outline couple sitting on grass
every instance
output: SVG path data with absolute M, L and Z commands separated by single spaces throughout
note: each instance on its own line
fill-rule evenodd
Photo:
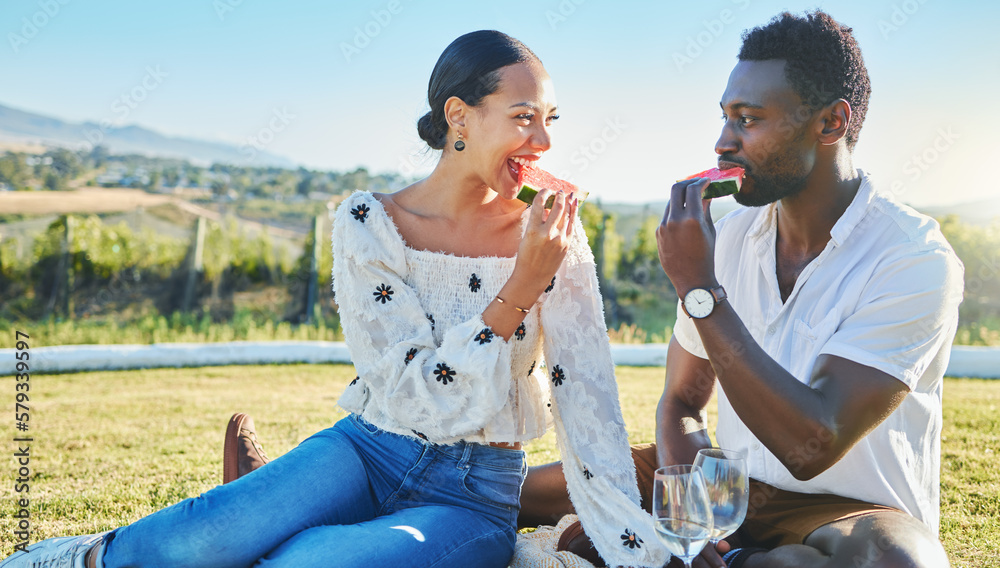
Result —
M 229 428 L 226 465 L 231 482 L 104 534 L 48 539 L 10 557 L 1 566 L 127 567 L 507 566 L 513 555 L 518 525 L 549 524 L 572 512 L 582 525 L 563 544 L 599 564 L 660 567 L 672 560 L 657 539 L 649 509 L 652 471 L 659 466 L 690 463 L 699 449 L 711 446 L 704 410 L 719 384 L 718 445 L 745 453 L 750 472 L 750 513 L 737 533 L 702 552 L 695 567 L 947 567 L 948 561 L 938 538 L 942 382 L 962 295 L 962 266 L 932 220 L 898 203 L 851 163 L 871 92 L 867 72 L 851 30 L 819 11 L 801 17 L 785 14 L 747 33 L 721 102 L 724 123 L 716 147 L 720 168 L 740 166 L 747 172 L 736 200 L 746 206 L 713 224 L 702 178 L 675 183 L 656 237 L 662 266 L 681 298 L 676 328 L 668 348 L 665 387 L 657 412 L 656 444 L 630 448 L 619 403 L 595 266 L 573 195 L 542 189 L 528 208 L 517 199 L 519 169 L 547 152 L 557 112 L 552 82 L 538 57 L 519 41 L 496 31 L 472 32 L 448 45 L 428 81 L 429 112 L 417 125 L 429 147 L 444 150 L 431 176 L 393 194 L 354 193 L 335 212 L 333 281 L 345 336 L 358 374 L 338 403 L 351 414 L 267 465 L 249 420 L 239 414 Z M 521 444 L 541 436 L 553 424 L 563 462 L 527 469 Z

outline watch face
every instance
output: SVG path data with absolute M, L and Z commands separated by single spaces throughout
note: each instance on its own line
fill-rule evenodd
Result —
M 688 292 L 684 299 L 684 307 L 690 317 L 697 318 L 705 318 L 713 311 L 715 304 L 715 298 L 707 289 L 697 288 Z

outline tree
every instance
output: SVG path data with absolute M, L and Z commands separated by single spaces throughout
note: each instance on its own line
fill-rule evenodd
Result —
M 67 181 L 71 180 L 77 177 L 81 174 L 83 169 L 80 159 L 75 153 L 63 148 L 59 148 L 46 153 L 45 156 L 51 158 L 51 169 L 56 171 L 58 175 Z
M 44 178 L 44 187 L 49 190 L 54 191 L 64 191 L 69 189 L 65 178 L 61 176 L 55 170 L 50 169 L 46 174 Z
M 0 182 L 5 183 L 13 189 L 21 189 L 26 185 L 30 174 L 30 170 L 24 159 L 24 155 L 19 153 L 12 153 L 8 152 L 4 156 L 0 157 Z
M 95 168 L 101 168 L 105 163 L 110 155 L 108 148 L 102 145 L 98 145 L 93 147 L 88 158 L 93 162 Z
M 145 187 L 146 191 L 154 191 L 159 188 L 160 184 L 161 174 L 159 171 L 155 170 L 150 173 L 148 177 L 148 181 Z
M 304 169 L 300 168 L 298 172 L 300 179 L 296 187 L 296 193 L 305 197 L 312 191 L 314 191 L 315 185 L 315 178 L 311 173 Z
M 227 179 L 221 178 L 217 178 L 211 182 L 211 188 L 214 195 L 218 198 L 227 195 L 229 188 L 229 183 Z
M 653 216 L 648 216 L 643 221 L 638 230 L 630 247 L 625 251 L 620 260 L 618 278 L 631 280 L 639 284 L 645 284 L 649 279 L 659 268 L 659 260 L 655 232 L 661 220 Z
M 964 300 L 960 307 L 960 320 L 963 325 L 983 323 L 990 320 L 1000 320 L 1000 222 L 986 227 L 962 223 L 956 215 L 949 215 L 940 220 L 941 230 L 965 266 Z
M 174 167 L 169 168 L 165 169 L 163 174 L 164 180 L 164 187 L 173 188 L 177 186 L 179 182 L 180 176 L 178 169 Z
M 198 167 L 191 166 L 185 169 L 185 176 L 188 180 L 190 186 L 197 187 L 201 187 L 203 180 L 203 170 Z
M 368 170 L 362 167 L 359 167 L 354 171 L 342 176 L 341 181 L 341 188 L 350 191 L 356 190 L 365 191 L 369 189 L 370 178 Z

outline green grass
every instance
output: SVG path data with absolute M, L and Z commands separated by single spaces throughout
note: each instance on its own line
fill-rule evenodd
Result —
M 314 432 L 332 424 L 344 414 L 334 406 L 337 398 L 354 374 L 352 367 L 343 365 L 295 365 L 285 366 L 218 367 L 36 376 L 31 381 L 31 490 L 32 542 L 52 536 L 95 532 L 126 524 L 182 499 L 212 488 L 221 481 L 221 448 L 226 422 L 235 410 L 252 414 L 269 455 L 279 456 Z M 945 417 L 942 456 L 942 539 L 955 567 L 992 567 L 1000 561 L 1000 480 L 995 464 L 1000 450 L 1000 417 L 1000 381 L 947 379 L 945 385 Z M 618 373 L 622 403 L 632 443 L 651 441 L 654 435 L 654 411 L 662 386 L 663 369 L 619 367 Z M 12 517 L 15 512 L 13 418 L 9 413 L 3 424 L 8 456 L 0 470 L 0 555 L 8 555 L 14 543 Z M 530 464 L 544 463 L 557 458 L 552 432 L 526 447 Z M 15 394 L 13 377 L 0 379 L 0 396 L 12 407 Z

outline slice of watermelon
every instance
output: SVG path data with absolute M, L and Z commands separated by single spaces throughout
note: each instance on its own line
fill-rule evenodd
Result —
M 519 170 L 518 179 L 521 189 L 516 197 L 530 206 L 539 190 L 547 188 L 557 191 L 562 191 L 569 195 L 575 194 L 580 201 L 584 201 L 589 196 L 588 192 L 581 191 L 574 184 L 560 179 L 533 165 L 522 165 Z M 546 209 L 551 208 L 554 201 L 555 195 L 549 197 L 545 204 Z
M 717 167 L 693 175 L 678 181 L 688 180 L 698 178 L 709 178 L 712 182 L 703 190 L 702 199 L 708 199 L 716 198 L 737 193 L 741 186 L 744 173 L 744 169 L 739 167 L 736 167 L 720 171 Z

